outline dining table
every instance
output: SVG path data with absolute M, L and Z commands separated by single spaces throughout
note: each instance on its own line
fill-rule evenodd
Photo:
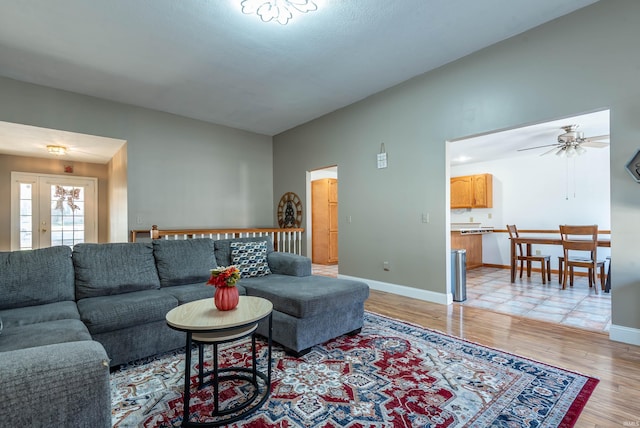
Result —
M 547 245 L 557 245 L 562 246 L 562 240 L 560 237 L 544 236 L 519 236 L 517 237 L 510 238 L 510 256 L 511 282 L 514 283 L 516 278 L 517 266 L 517 244 L 524 244 L 526 247 L 526 256 L 532 256 L 532 247 L 534 244 Z M 611 242 L 610 238 L 598 237 L 598 247 L 611 247 Z M 527 264 L 527 271 L 530 272 L 531 266 L 530 260 Z

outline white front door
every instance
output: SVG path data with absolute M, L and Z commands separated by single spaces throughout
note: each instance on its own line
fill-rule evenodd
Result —
M 11 246 L 12 250 L 26 250 L 61 245 L 73 246 L 78 243 L 87 242 L 97 242 L 97 178 L 77 177 L 12 172 L 12 225 Z

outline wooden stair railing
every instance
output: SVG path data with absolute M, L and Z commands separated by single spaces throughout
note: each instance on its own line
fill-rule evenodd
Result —
M 135 242 L 140 238 L 163 239 L 179 239 L 210 238 L 216 240 L 223 239 L 253 237 L 263 237 L 267 236 L 271 237 L 275 251 L 287 252 L 302 255 L 302 238 L 303 228 L 239 228 L 217 229 L 159 229 L 157 225 L 153 225 L 151 230 L 131 230 L 130 241 Z

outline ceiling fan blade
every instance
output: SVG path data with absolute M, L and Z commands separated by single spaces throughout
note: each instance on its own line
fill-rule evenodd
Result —
M 586 147 L 599 148 L 603 148 L 609 146 L 609 143 L 596 141 L 586 141 L 581 143 L 580 144 L 580 145 Z
M 551 144 L 545 145 L 532 147 L 521 149 L 516 150 L 518 151 L 525 151 L 530 150 L 547 147 L 556 147 L 556 148 L 561 146 L 560 144 L 554 143 L 555 144 Z
M 554 147 L 551 149 L 547 151 L 546 151 L 539 156 L 543 156 L 557 151 L 560 147 L 559 148 L 556 144 L 556 147 Z
M 604 140 L 609 140 L 610 136 L 608 135 L 602 135 L 598 136 L 595 136 L 582 139 L 587 142 L 599 141 Z

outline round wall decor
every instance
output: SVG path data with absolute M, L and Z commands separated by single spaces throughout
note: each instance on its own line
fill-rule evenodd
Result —
M 300 199 L 294 192 L 287 192 L 282 197 L 278 205 L 277 213 L 278 223 L 281 228 L 300 228 L 302 221 L 302 204 Z

